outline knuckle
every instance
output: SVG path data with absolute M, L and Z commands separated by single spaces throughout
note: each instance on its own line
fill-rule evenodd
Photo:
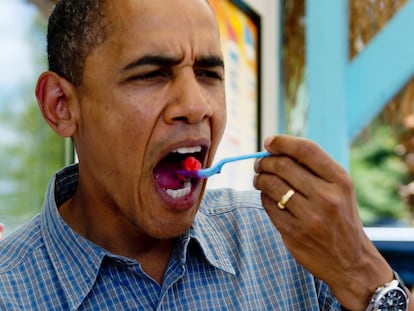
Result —
M 348 199 L 344 199 L 343 194 L 336 191 L 332 191 L 331 193 L 326 194 L 323 196 L 320 208 L 321 208 L 321 215 L 323 215 L 325 219 L 331 221 L 331 222 L 335 222 L 340 218 L 343 213 L 344 208 L 346 208 L 347 200 Z
M 293 162 L 290 158 L 286 157 L 280 157 L 278 160 L 277 164 L 277 168 L 276 169 L 283 172 L 284 171 L 289 171 L 291 168 L 293 164 Z
M 281 182 L 277 177 L 272 176 L 268 176 L 268 179 L 266 185 L 265 183 L 266 188 L 265 188 L 267 192 L 272 193 L 277 193 L 281 192 L 282 183 Z
M 281 199 L 277 195 L 283 192 L 283 182 L 277 177 L 273 175 L 267 174 L 258 174 L 258 175 L 255 179 L 255 187 L 260 190 L 267 194 L 267 196 L 271 198 L 272 200 L 277 201 Z
M 298 148 L 298 154 L 302 157 L 311 157 L 315 154 L 317 154 L 319 150 L 319 146 L 314 142 L 309 140 L 304 143 L 300 144 Z
M 270 189 L 276 187 L 277 189 L 277 184 L 274 180 L 271 175 L 267 174 L 257 174 L 256 178 L 255 179 L 255 184 L 257 187 L 257 188 L 262 190 L 266 192 Z
M 347 195 L 353 192 L 354 190 L 354 185 L 351 177 L 347 174 L 343 174 L 343 176 L 341 176 L 342 184 L 343 190 Z
M 330 214 L 336 214 L 342 203 L 342 200 L 340 196 L 337 196 L 332 193 L 328 193 L 330 194 L 325 194 L 324 199 L 324 207 L 326 211 Z

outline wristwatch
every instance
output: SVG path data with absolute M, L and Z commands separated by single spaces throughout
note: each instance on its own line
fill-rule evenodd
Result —
M 394 278 L 391 282 L 387 283 L 383 286 L 378 288 L 377 289 L 372 297 L 369 305 L 365 311 L 384 311 L 388 310 L 403 311 L 407 311 L 409 299 L 405 289 L 405 285 L 397 273 L 394 270 Z

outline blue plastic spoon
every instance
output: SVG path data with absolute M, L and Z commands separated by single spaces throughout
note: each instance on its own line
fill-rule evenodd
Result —
M 264 152 L 260 152 L 232 157 L 225 158 L 208 168 L 197 170 L 180 170 L 176 171 L 176 175 L 181 175 L 186 177 L 201 178 L 207 178 L 212 176 L 212 175 L 220 173 L 222 168 L 224 164 L 231 162 L 237 161 L 254 158 L 260 158 L 265 157 L 270 155 L 270 153 L 266 151 L 262 151 Z

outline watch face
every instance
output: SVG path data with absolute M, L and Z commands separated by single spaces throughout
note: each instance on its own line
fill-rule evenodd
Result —
M 379 300 L 377 304 L 377 308 L 374 310 L 383 311 L 406 311 L 407 309 L 407 301 L 406 297 L 400 288 L 396 288 L 385 293 Z

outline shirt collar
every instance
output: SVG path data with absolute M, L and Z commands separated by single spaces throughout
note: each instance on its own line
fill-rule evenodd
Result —
M 101 248 L 77 234 L 67 225 L 58 212 L 58 206 L 73 194 L 76 189 L 78 177 L 78 167 L 75 165 L 65 168 L 59 172 L 51 179 L 41 214 L 41 223 L 44 242 L 54 268 L 71 310 L 78 308 L 88 293 L 95 282 L 105 253 Z
M 199 211 L 203 209 L 204 202 L 201 206 L 191 227 L 190 232 L 190 236 L 198 242 L 203 253 L 209 263 L 219 269 L 232 274 L 236 274 L 234 266 L 232 262 L 233 255 L 231 246 L 229 245 L 229 241 L 220 234 L 220 230 L 216 230 L 209 222 L 209 216 Z

